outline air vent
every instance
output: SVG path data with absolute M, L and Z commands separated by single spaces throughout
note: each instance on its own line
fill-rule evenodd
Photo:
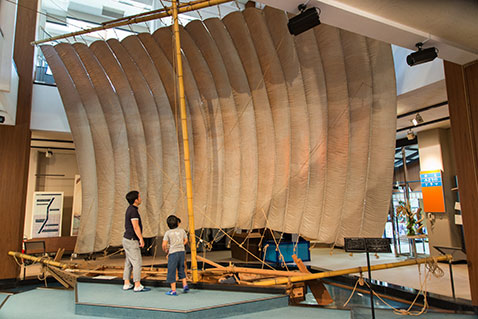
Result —
M 124 17 L 124 11 L 104 6 L 103 5 L 102 11 L 102 15 L 114 18 L 120 18 Z

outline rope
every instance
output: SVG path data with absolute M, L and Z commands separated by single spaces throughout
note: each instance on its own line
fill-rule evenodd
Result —
M 347 300 L 344 304 L 344 306 L 345 308 L 353 296 L 357 288 L 357 284 L 358 286 L 359 282 L 362 287 L 364 283 L 362 272 L 360 272 L 360 275 L 356 282 L 352 291 L 352 292 Z
M 398 315 L 402 315 L 419 316 L 427 312 L 428 308 L 427 291 L 427 282 L 430 276 L 433 275 L 438 278 L 443 276 L 444 274 L 443 270 L 439 266 L 435 257 L 433 260 L 429 261 L 425 264 L 425 270 L 426 270 L 423 282 L 422 283 L 421 276 L 421 271 L 420 264 L 418 264 L 418 268 L 420 287 L 419 291 L 410 305 L 407 309 L 398 309 L 394 307 L 387 302 L 377 293 L 373 290 L 368 282 L 363 279 L 362 273 L 360 273 L 360 276 L 355 285 L 351 294 L 345 303 L 344 307 L 348 304 L 355 292 L 359 283 L 362 287 L 365 284 L 376 297 L 387 306 L 394 311 L 394 313 Z M 423 297 L 423 308 L 419 311 L 410 311 L 415 305 L 420 295 L 424 296 Z
M 265 263 L 265 261 L 267 250 L 267 249 L 269 246 L 269 244 L 266 244 L 264 247 L 263 259 L 261 268 L 262 270 Z

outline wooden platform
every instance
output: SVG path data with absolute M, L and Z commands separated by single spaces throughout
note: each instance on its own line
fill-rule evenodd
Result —
M 99 283 L 77 282 L 75 294 L 75 314 L 104 317 L 125 318 L 223 318 L 241 314 L 251 313 L 284 307 L 288 307 L 288 296 L 280 294 L 241 292 L 198 289 L 191 289 L 189 293 L 185 294 L 178 288 L 178 296 L 169 296 L 165 294 L 169 289 L 165 287 L 151 287 L 150 291 L 146 292 L 122 291 L 122 285 Z

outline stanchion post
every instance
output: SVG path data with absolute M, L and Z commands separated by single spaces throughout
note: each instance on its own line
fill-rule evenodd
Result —
M 453 299 L 456 299 L 454 284 L 454 281 L 452 268 L 452 264 L 451 260 L 449 260 L 449 264 L 450 280 L 451 284 L 452 294 Z
M 368 274 L 370 286 L 369 285 L 370 291 L 371 310 L 372 312 L 372 319 L 375 319 L 374 306 L 374 302 L 372 286 L 371 270 L 370 265 L 370 261 L 368 248 L 366 252 L 367 262 Z

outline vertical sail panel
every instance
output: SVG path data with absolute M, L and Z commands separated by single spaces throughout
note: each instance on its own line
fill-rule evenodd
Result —
M 211 35 L 203 22 L 196 20 L 189 23 L 186 28 L 198 48 L 207 64 L 217 91 L 224 133 L 224 164 L 223 168 L 224 172 L 223 204 L 222 213 L 217 224 L 211 227 L 218 228 L 219 226 L 229 228 L 235 226 L 235 222 L 237 218 L 239 203 L 239 195 L 241 183 L 241 152 L 239 119 L 230 83 L 224 63 L 219 51 Z
M 183 165 L 182 161 L 179 156 L 180 154 L 179 149 L 177 128 L 172 106 L 175 105 L 175 75 L 172 66 L 161 49 L 151 35 L 146 33 L 140 33 L 138 37 L 151 59 L 158 74 L 161 79 L 149 79 L 154 82 L 160 80 L 165 92 L 166 96 L 169 102 L 168 109 L 161 104 L 159 109 L 163 141 L 163 166 L 162 170 L 163 176 L 163 204 L 160 211 L 160 217 L 168 216 L 176 213 L 176 207 L 180 194 L 180 165 Z M 160 92 L 154 91 L 155 97 Z M 167 123 L 167 119 L 172 122 L 163 124 L 163 121 Z M 163 221 L 159 221 L 161 226 Z M 155 86 L 160 84 L 153 83 Z
M 392 189 L 394 155 L 395 149 L 395 131 L 391 129 L 396 127 L 396 86 L 394 73 L 390 70 L 393 66 L 393 58 L 390 45 L 379 41 L 367 38 L 367 43 L 373 77 L 373 105 L 371 127 L 371 145 L 365 202 L 363 213 L 361 220 L 360 236 L 381 236 L 386 221 Z
M 259 179 L 259 183 L 258 198 L 251 228 L 258 228 L 269 227 L 277 229 L 282 228 L 280 222 L 283 218 L 283 214 L 271 216 L 267 217 L 271 206 L 271 201 L 277 196 L 272 192 L 277 189 L 279 197 L 283 193 L 282 189 L 286 189 L 286 183 L 282 183 L 282 188 L 273 186 L 276 184 L 275 177 L 277 161 L 280 161 L 280 167 L 284 162 L 278 159 L 277 141 L 275 133 L 273 104 L 282 109 L 288 109 L 287 97 L 286 95 L 282 70 L 269 33 L 262 11 L 255 8 L 248 8 L 243 13 L 244 18 L 248 28 L 255 49 L 262 74 L 262 82 L 256 85 L 263 86 L 267 95 L 267 103 L 258 100 L 259 104 L 255 104 L 256 116 L 257 133 L 261 135 L 259 141 L 259 146 L 264 153 L 263 158 L 259 157 L 259 176 L 264 177 Z M 285 155 L 289 154 L 286 149 Z M 284 120 L 288 120 L 287 116 Z M 279 180 L 277 184 L 281 184 Z M 264 159 L 266 162 L 264 166 Z
M 195 201 L 195 227 L 199 228 L 206 222 L 210 212 L 210 203 L 212 199 L 210 192 L 212 185 L 211 177 L 212 171 L 212 139 L 207 119 L 196 83 L 186 58 L 182 55 L 185 96 L 188 102 L 187 114 L 188 122 L 188 136 L 190 148 L 190 157 L 193 182 L 193 204 Z M 181 196 L 177 206 L 176 215 L 180 216 L 184 228 L 188 228 L 188 219 L 184 165 L 184 154 L 183 139 L 180 121 L 180 109 L 175 109 L 179 102 L 179 96 L 177 96 L 176 103 L 171 105 L 177 117 L 177 123 L 179 135 L 180 165 L 181 176 L 180 185 Z M 155 31 L 153 37 L 162 50 L 175 71 L 176 59 L 173 41 L 173 34 L 169 28 L 163 28 Z M 177 84 L 177 79 L 175 75 L 171 82 Z M 176 84 L 175 90 L 175 94 L 178 94 L 179 90 Z
M 302 75 L 293 37 L 290 34 L 287 27 L 287 18 L 284 13 L 276 9 L 266 8 L 265 14 L 271 35 L 283 70 L 290 108 L 291 142 L 292 151 L 291 152 L 291 160 L 287 211 L 284 219 L 286 222 L 283 226 L 283 231 L 290 233 L 298 233 L 303 217 L 303 213 L 307 197 L 309 178 L 310 137 L 309 126 L 309 119 Z
M 122 68 L 119 66 L 118 62 L 110 49 L 104 41 L 96 41 L 89 47 L 93 53 L 108 77 L 112 90 L 117 94 L 125 121 L 128 138 L 128 142 L 130 158 L 130 190 L 137 190 L 142 194 L 147 195 L 147 172 L 146 149 L 145 137 L 142 123 L 138 108 L 130 87 Z M 122 219 L 124 223 L 124 212 L 117 212 L 123 215 Z
M 160 188 L 157 190 L 161 205 L 158 211 L 154 212 L 158 219 L 159 233 L 164 233 L 168 228 L 166 223 L 167 213 L 163 211 L 165 196 L 171 187 L 170 176 L 174 171 L 169 163 L 174 163 L 174 159 L 177 155 L 177 151 L 174 147 L 177 143 L 174 120 L 167 96 L 158 73 L 143 45 L 137 36 L 129 36 L 122 40 L 122 44 L 136 64 L 138 68 L 141 72 L 154 98 L 157 108 L 160 127 L 160 137 L 155 137 L 161 141 L 161 150 L 162 158 L 159 158 L 157 165 L 155 165 L 156 172 L 160 174 Z
M 297 54 L 299 59 L 308 109 L 310 142 L 309 165 L 310 169 L 309 178 L 309 184 L 305 206 L 299 232 L 300 234 L 309 238 L 316 238 L 320 220 L 323 213 L 323 203 L 325 199 L 325 180 L 327 168 L 327 146 L 328 132 L 327 93 L 324 72 L 322 62 L 316 40 L 314 30 L 309 30 L 295 37 Z
M 94 251 L 95 237 L 97 226 L 98 196 L 97 174 L 96 169 L 95 152 L 90 124 L 80 97 L 78 92 L 68 72 L 54 47 L 47 45 L 41 47 L 43 53 L 54 75 L 65 108 L 75 145 L 77 149 L 76 153 L 79 171 L 82 179 L 82 218 L 80 223 L 75 251 L 79 253 L 88 253 Z
M 254 228 L 255 218 L 259 214 L 263 215 L 263 209 L 268 207 L 272 191 L 273 173 L 274 159 L 270 157 L 274 152 L 274 139 L 270 106 L 265 86 L 261 67 L 253 41 L 245 19 L 243 13 L 239 12 L 234 12 L 225 17 L 223 20 L 230 34 L 243 65 L 248 81 L 252 97 L 256 124 L 257 142 L 258 175 L 257 188 L 257 192 L 255 198 L 255 205 L 251 207 L 252 211 L 240 211 L 239 227 L 249 229 Z
M 345 60 L 345 64 L 348 82 L 348 89 L 350 109 L 350 124 L 349 161 L 346 187 L 339 232 L 337 234 L 336 244 L 343 246 L 343 237 L 358 237 L 360 229 L 360 220 L 365 194 L 366 177 L 364 173 L 367 171 L 367 164 L 369 156 L 370 124 L 370 116 L 372 108 L 372 74 L 367 47 L 366 38 L 357 34 L 341 30 L 341 37 Z
M 267 216 L 265 226 L 272 229 L 281 230 L 283 226 L 288 194 L 288 186 L 290 166 L 290 117 L 287 93 L 282 68 L 266 25 L 256 9 L 249 9 L 249 14 L 245 14 L 246 21 L 251 29 L 251 34 L 263 72 L 264 83 L 267 91 L 272 119 L 271 129 L 274 134 L 274 150 L 270 154 L 270 161 L 274 168 L 274 178 L 271 191 L 272 195 L 270 200 L 268 213 L 265 206 L 255 213 L 260 218 Z M 263 28 L 258 32 L 258 27 Z M 254 25 L 254 20 L 258 20 Z
M 347 174 L 349 150 L 349 105 L 346 70 L 345 72 L 344 58 L 339 29 L 324 25 L 320 25 L 320 28 L 314 28 L 323 64 L 327 89 L 328 109 L 328 137 L 326 195 L 324 202 L 324 212 L 321 216 L 318 237 L 320 241 L 328 243 L 334 242 L 336 233 L 338 229 L 344 196 Z
M 109 81 L 103 69 L 89 47 L 81 43 L 75 43 L 73 46 L 81 60 L 88 74 L 101 105 L 111 141 L 114 163 L 114 204 L 113 215 L 111 219 L 111 225 L 107 240 L 107 245 L 116 246 L 121 245 L 124 229 L 124 212 L 128 205 L 124 195 L 129 191 L 130 175 L 130 159 L 128 137 L 125 121 L 118 97 L 113 90 Z
M 102 108 L 88 75 L 85 70 L 82 63 L 73 48 L 70 44 L 63 43 L 55 46 L 55 49 L 62 60 L 77 90 L 90 124 L 91 131 L 95 153 L 96 166 L 98 189 L 98 197 L 102 199 L 98 203 L 97 224 L 102 225 L 102 229 L 96 228 L 94 251 L 105 249 L 108 244 L 112 218 L 114 207 L 114 197 L 115 185 L 114 180 L 115 176 L 114 163 L 110 163 L 113 156 L 113 152 L 110 138 Z
M 162 197 L 160 195 L 162 191 L 162 181 L 160 171 L 162 166 L 161 133 L 160 123 L 157 108 L 149 87 L 137 66 L 119 41 L 115 39 L 111 39 L 106 42 L 115 55 L 125 74 L 132 89 L 139 111 L 143 125 L 146 145 L 147 168 L 147 193 L 143 194 L 144 204 L 142 212 L 143 232 L 145 237 L 152 237 L 156 235 L 158 230 L 159 222 L 157 213 L 161 207 Z
M 207 27 L 216 44 L 223 61 L 227 73 L 236 107 L 236 111 L 238 115 L 238 124 L 240 132 L 241 166 L 241 175 L 239 195 L 239 203 L 238 214 L 236 215 L 235 226 L 239 228 L 239 216 L 245 212 L 249 214 L 254 210 L 257 190 L 258 171 L 256 122 L 255 119 L 251 92 L 245 71 L 240 58 L 230 34 L 221 20 L 214 18 L 204 21 Z
M 212 146 L 211 188 L 210 192 L 211 196 L 209 219 L 205 221 L 204 227 L 217 228 L 220 224 L 223 211 L 224 165 L 224 131 L 220 106 L 217 92 L 212 75 L 204 58 L 189 34 L 183 27 L 180 27 L 180 34 L 182 49 L 187 59 L 191 69 L 191 73 L 195 80 L 202 101 L 201 105 L 210 129 L 211 142 Z

